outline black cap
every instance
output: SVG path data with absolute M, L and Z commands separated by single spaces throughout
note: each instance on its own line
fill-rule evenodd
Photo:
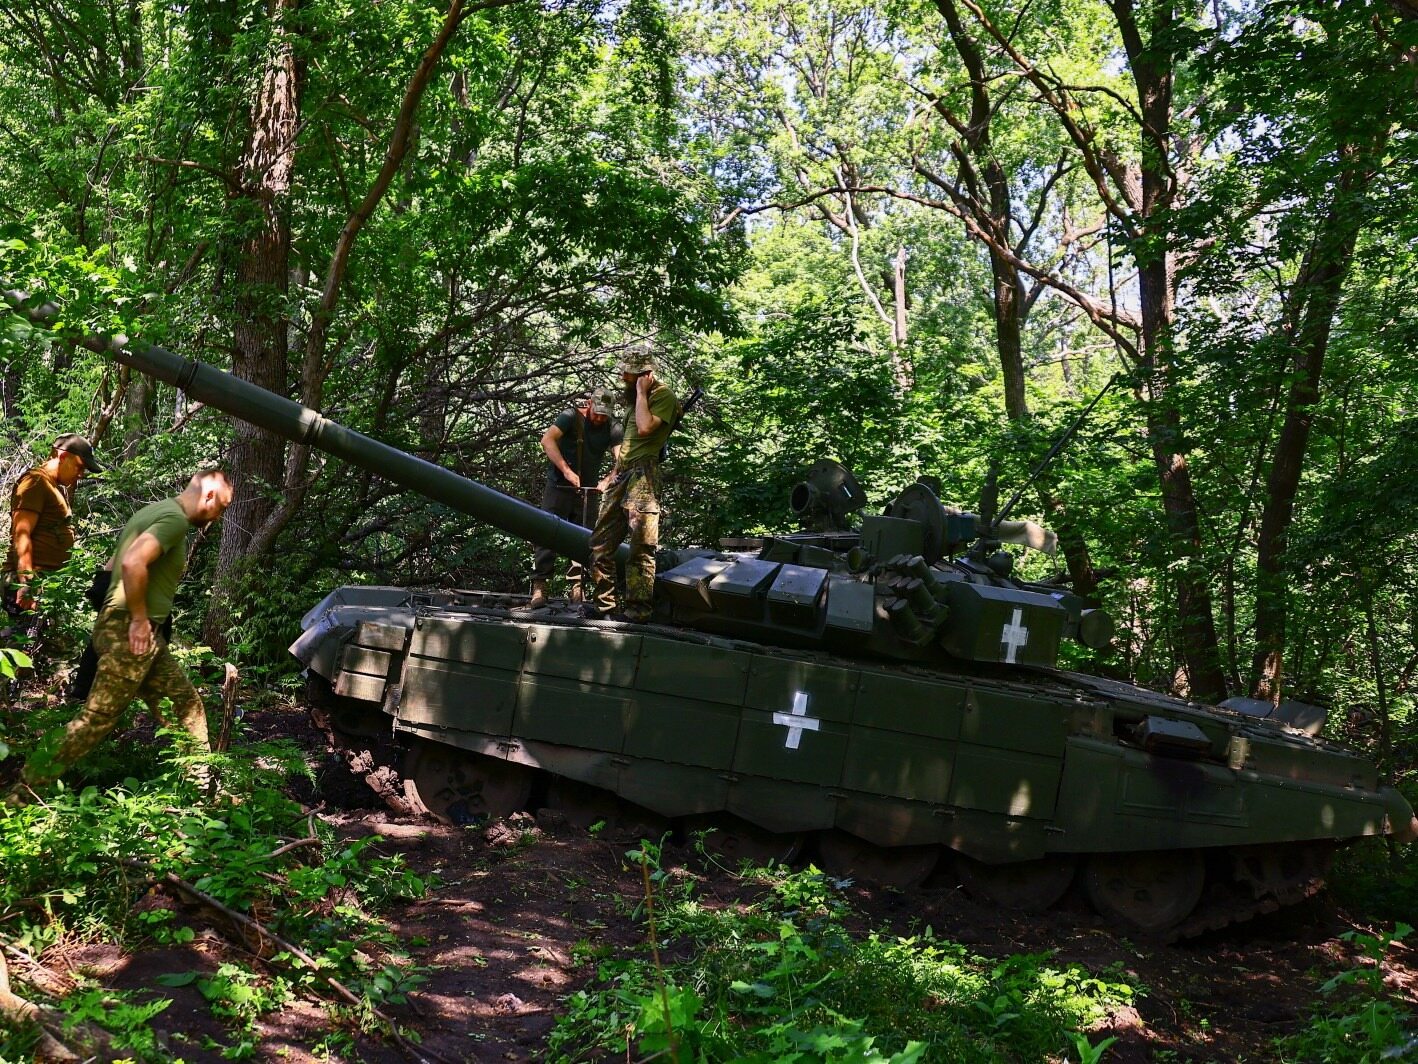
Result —
M 53 444 L 53 448 L 58 451 L 66 451 L 80 457 L 86 470 L 91 473 L 102 473 L 105 469 L 95 458 L 92 444 L 84 437 L 74 434 L 66 434 L 57 438 Z

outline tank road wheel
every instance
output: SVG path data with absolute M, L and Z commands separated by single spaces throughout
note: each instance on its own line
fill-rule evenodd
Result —
M 587 832 L 598 823 L 605 825 L 599 831 L 601 836 L 619 840 L 633 838 L 659 839 L 669 828 L 668 821 L 649 810 L 624 800 L 612 793 L 591 785 L 562 777 L 553 777 L 548 788 L 548 805 L 562 813 L 570 825 Z
M 922 885 L 940 858 L 939 847 L 932 845 L 889 847 L 875 846 L 847 832 L 834 829 L 823 833 L 819 840 L 819 851 L 824 870 L 833 876 L 850 877 L 904 890 L 914 889 Z
M 525 807 L 529 798 L 534 774 L 526 766 L 464 751 L 448 745 L 420 739 L 411 746 L 403 761 L 403 772 L 410 795 L 430 815 L 444 823 L 459 826 L 508 815 Z
M 1162 933 L 1182 921 L 1194 908 L 1201 896 L 1205 881 L 1205 862 L 1195 850 L 1179 850 L 1095 855 L 1089 859 L 1085 874 L 1085 884 L 1090 901 L 1101 914 L 1148 933 Z
M 1273 897 L 1286 904 L 1296 902 L 1315 893 L 1323 886 L 1333 848 L 1326 844 L 1289 843 L 1249 847 L 1233 851 L 1235 878 L 1249 886 L 1256 898 Z
M 684 823 L 684 830 L 690 844 L 696 842 L 696 834 L 704 831 L 703 845 L 707 855 L 735 869 L 744 861 L 759 865 L 774 863 L 788 864 L 795 860 L 802 850 L 803 836 L 797 833 L 773 833 L 728 814 L 711 814 L 691 818 Z
M 1077 861 L 1074 857 L 1056 855 L 1034 860 L 996 865 L 987 864 L 961 854 L 956 857 L 956 870 L 962 884 L 972 897 L 1004 908 L 1029 912 L 1043 912 L 1059 901 L 1071 885 L 1076 871 Z

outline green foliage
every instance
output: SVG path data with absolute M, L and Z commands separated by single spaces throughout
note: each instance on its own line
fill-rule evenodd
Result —
M 160 985 L 181 986 L 193 981 L 210 1006 L 213 1015 L 224 1022 L 237 1036 L 237 1041 L 222 1050 L 226 1059 L 248 1059 L 254 1054 L 256 1046 L 255 1023 L 260 1017 L 281 1007 L 292 998 L 291 984 L 283 978 L 269 979 L 239 964 L 223 963 L 211 976 L 195 977 L 195 973 L 182 973 L 157 979 Z
M 1410 999 L 1386 986 L 1383 962 L 1391 947 L 1412 933 L 1412 926 L 1399 922 L 1392 932 L 1373 936 L 1352 930 L 1340 936 L 1358 949 L 1363 960 L 1329 979 L 1320 989 L 1329 1000 L 1318 1008 L 1304 1029 L 1276 1042 L 1282 1059 L 1288 1062 L 1322 1061 L 1326 1064 L 1376 1064 L 1380 1061 L 1408 1059 L 1418 1050 L 1418 1019 Z
M 68 1024 L 91 1024 L 102 1028 L 111 1034 L 114 1046 L 132 1054 L 132 1059 L 159 1061 L 166 1055 L 157 1042 L 152 1022 L 169 1007 L 170 1000 L 162 998 L 146 1002 L 137 1001 L 138 992 L 119 992 L 98 985 L 91 980 L 80 980 L 77 988 L 59 1003 Z M 0 1041 L 0 1060 L 6 1051 L 5 1041 Z
M 1337 853 L 1327 880 L 1328 887 L 1339 903 L 1356 912 L 1363 912 L 1367 918 L 1378 920 L 1409 920 L 1418 909 L 1418 854 L 1413 846 L 1389 847 L 1384 839 L 1363 840 Z M 1411 804 L 1415 797 L 1410 786 L 1405 793 Z
M 660 869 L 655 850 L 644 845 L 627 856 L 635 863 L 646 861 L 662 875 L 654 888 L 661 952 L 676 958 L 659 968 L 638 957 L 601 962 L 593 987 L 572 994 L 549 1043 L 554 1059 L 567 1060 L 633 1046 L 641 1055 L 670 1050 L 675 1059 L 712 1061 L 897 1062 L 920 1060 L 1038 1059 L 1089 1044 L 1080 1032 L 1102 1021 L 1111 1008 L 1131 1001 L 1136 988 L 1117 977 L 1091 975 L 1077 966 L 1053 964 L 1049 954 L 1021 955 L 993 961 L 935 937 L 929 929 L 908 939 L 873 933 L 862 937 L 847 930 L 853 914 L 831 881 L 815 869 L 791 873 L 763 869 L 754 875 L 768 886 L 754 902 L 739 906 L 711 906 L 695 898 L 692 884 Z
M 14 679 L 18 674 L 17 670 L 33 667 L 33 659 L 26 652 L 12 648 L 0 648 L 0 678 L 9 679 Z
M 159 981 L 171 987 L 195 982 L 217 1017 L 230 1026 L 237 1040 L 225 1050 L 235 1060 L 254 1051 L 253 1022 L 295 993 L 322 994 L 326 975 L 338 978 L 362 998 L 362 1023 L 373 1023 L 368 1009 L 396 1002 L 423 978 L 376 916 L 381 905 L 421 896 L 428 886 L 396 857 L 377 857 L 368 851 L 377 838 L 340 843 L 330 828 L 314 820 L 317 842 L 286 848 L 290 835 L 307 830 L 301 808 L 281 793 L 284 774 L 303 765 L 289 747 L 271 745 L 243 750 L 241 757 L 216 759 L 224 796 L 213 806 L 196 796 L 180 765 L 168 759 L 155 780 L 131 780 L 110 790 L 61 791 L 41 804 L 0 811 L 0 858 L 7 872 L 0 887 L 0 917 L 12 946 L 37 954 L 59 940 L 100 939 L 131 948 L 144 944 L 179 945 L 193 941 L 194 931 L 166 904 L 134 906 L 149 884 L 172 874 L 234 911 L 255 915 L 273 934 L 297 943 L 317 961 L 315 971 L 281 952 L 269 959 L 279 976 L 225 963 L 213 973 L 177 973 Z M 161 1059 L 127 1006 L 101 988 L 59 1001 L 60 1008 L 103 1026 L 141 1059 Z

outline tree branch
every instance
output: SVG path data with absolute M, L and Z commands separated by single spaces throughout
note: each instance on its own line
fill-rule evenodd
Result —
M 339 236 L 325 275 L 320 302 L 313 314 L 301 370 L 301 403 L 314 409 L 320 406 L 327 372 L 326 355 L 329 326 L 334 316 L 352 248 L 362 229 L 382 201 L 411 146 L 415 115 L 426 89 L 448 45 L 464 19 L 472 13 L 509 6 L 523 0 L 481 0 L 465 8 L 464 0 L 452 0 L 437 36 L 425 52 L 406 87 L 380 171 L 356 209 L 349 216 Z M 258 557 L 268 552 L 278 534 L 300 508 L 311 480 L 306 474 L 311 451 L 307 444 L 295 444 L 291 449 L 286 468 L 284 499 L 255 532 L 249 545 L 250 554 Z

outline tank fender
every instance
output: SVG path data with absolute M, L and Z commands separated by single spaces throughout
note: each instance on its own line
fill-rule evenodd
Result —
M 1384 801 L 1389 830 L 1396 842 L 1403 844 L 1408 844 L 1418 840 L 1418 819 L 1406 798 L 1396 789 L 1390 786 L 1383 786 L 1380 791 Z
M 312 619 L 301 635 L 289 646 L 289 651 L 307 669 L 317 673 L 333 683 L 339 670 L 340 650 L 357 632 L 361 623 L 371 621 L 384 625 L 413 628 L 416 617 L 416 609 L 405 606 L 391 608 L 367 605 L 335 605 Z
M 338 606 L 397 607 L 405 605 L 410 597 L 409 589 L 390 586 L 369 586 L 345 585 L 331 591 L 303 616 L 300 623 L 303 631 L 317 623 L 324 614 Z

